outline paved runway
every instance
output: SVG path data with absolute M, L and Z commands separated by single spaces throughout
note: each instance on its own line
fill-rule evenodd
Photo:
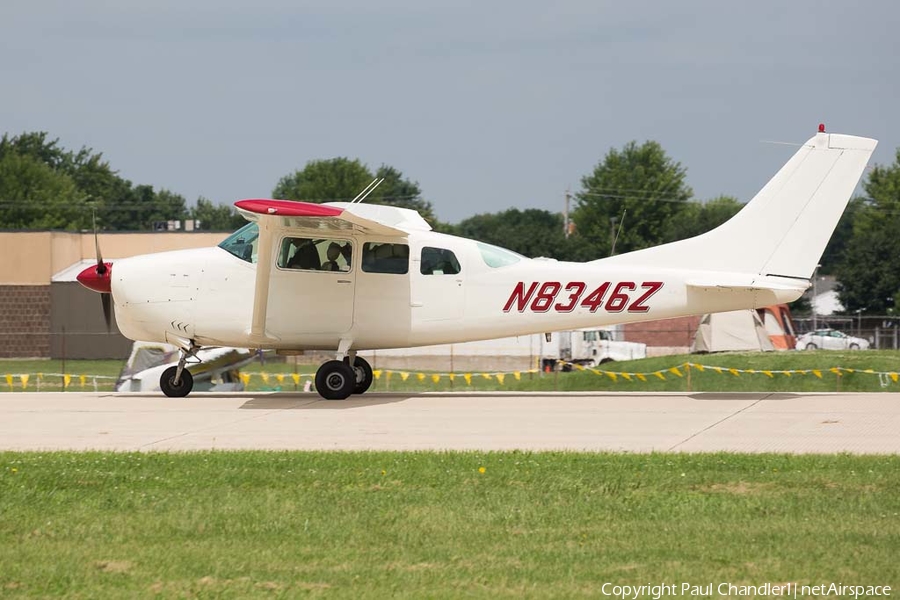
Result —
M 169 399 L 157 394 L 80 393 L 0 393 L 0 450 L 91 449 L 142 450 L 255 449 L 370 449 L 543 450 L 547 449 L 633 451 L 691 451 L 900 453 L 900 394 L 684 393 L 556 393 L 408 394 L 374 393 L 344 401 L 324 401 L 314 394 L 268 393 L 194 394 L 184 399 Z

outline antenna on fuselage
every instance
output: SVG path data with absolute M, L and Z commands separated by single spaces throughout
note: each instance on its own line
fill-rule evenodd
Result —
M 383 178 L 380 179 L 376 178 L 357 195 L 350 203 L 360 203 L 385 180 Z

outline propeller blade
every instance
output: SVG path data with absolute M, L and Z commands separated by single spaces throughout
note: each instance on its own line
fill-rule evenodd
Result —
M 95 213 L 92 213 L 92 218 L 95 242 L 95 252 L 97 263 L 96 271 L 98 275 L 102 275 L 106 273 L 107 268 L 102 259 L 99 243 L 99 239 Z
M 104 317 L 108 333 L 111 329 L 111 293 L 101 293 L 101 299 Z

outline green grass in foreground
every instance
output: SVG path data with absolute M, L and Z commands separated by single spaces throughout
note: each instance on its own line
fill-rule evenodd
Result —
M 42 453 L 0 453 L 0 597 L 132 598 L 137 597 L 523 597 L 599 597 L 602 583 L 723 582 L 757 585 L 770 582 L 900 585 L 900 456 L 858 456 L 518 453 L 330 453 L 205 452 L 188 454 Z
M 475 371 L 471 372 L 471 381 L 467 383 L 463 372 L 457 372 L 453 381 L 444 373 L 436 383 L 432 379 L 433 372 L 410 369 L 394 369 L 389 375 L 384 368 L 372 387 L 373 391 L 419 392 L 424 391 L 707 391 L 730 392 L 750 391 L 767 392 L 855 392 L 900 391 L 900 351 L 818 351 L 751 353 L 731 353 L 700 355 L 678 355 L 609 363 L 600 366 L 598 370 L 616 373 L 645 373 L 645 379 L 617 377 L 586 371 L 563 373 L 520 373 L 518 380 L 513 373 L 504 374 L 502 383 L 493 373 L 489 379 Z M 250 375 L 248 390 L 302 391 L 304 379 L 295 385 L 291 373 L 312 374 L 319 365 L 267 360 L 264 364 L 252 363 L 241 371 Z M 93 391 L 94 385 L 93 374 L 114 379 L 97 379 L 98 390 L 110 390 L 123 362 L 111 361 L 66 361 L 66 373 L 88 375 L 84 387 L 76 376 L 70 384 L 70 391 Z M 0 375 L 24 373 L 61 373 L 60 360 L 0 360 Z M 707 370 L 692 369 L 689 376 L 681 366 L 686 362 L 759 372 L 736 375 Z M 44 390 L 61 390 L 60 378 L 44 375 Z M 0 378 L 0 391 L 22 391 L 21 381 L 14 376 L 11 387 Z M 762 371 L 804 371 L 811 371 L 805 374 L 795 373 L 789 376 L 778 373 L 768 376 Z M 837 374 L 828 370 L 836 367 L 856 370 Z M 33 375 L 26 388 L 34 392 L 37 388 Z M 668 370 L 673 366 L 679 366 L 680 376 Z M 864 373 L 865 369 L 886 374 Z M 654 372 L 662 372 L 664 379 L 656 376 Z M 261 373 L 267 373 L 268 381 L 262 378 Z M 899 375 L 896 382 L 889 374 Z M 408 374 L 405 382 L 400 373 Z

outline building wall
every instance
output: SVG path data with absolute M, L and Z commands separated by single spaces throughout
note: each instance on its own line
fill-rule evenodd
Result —
M 93 232 L 10 231 L 0 233 L 0 341 L 0 357 L 44 357 L 66 355 L 71 358 L 90 358 L 126 356 L 131 343 L 115 331 L 107 333 L 103 320 L 99 295 L 81 288 L 77 283 L 57 283 L 55 292 L 51 292 L 51 280 L 54 275 L 83 260 L 95 258 L 95 243 Z M 145 233 L 103 233 L 98 236 L 104 261 L 155 252 L 214 246 L 229 234 L 222 232 L 149 232 Z
M 51 306 L 49 285 L 0 285 L 0 352 L 1 358 L 49 357 L 50 345 L 50 318 Z
M 0 285 L 47 285 L 55 274 L 82 260 L 95 258 L 95 243 L 93 232 L 66 232 L 50 231 L 36 232 L 14 231 L 0 233 Z M 213 246 L 222 241 L 229 233 L 189 232 L 148 232 L 144 233 L 100 233 L 98 239 L 104 261 L 157 252 Z
M 690 347 L 700 322 L 700 316 L 692 316 L 670 319 L 624 324 L 624 336 L 627 341 L 645 343 L 648 347 L 648 355 L 656 354 L 650 351 L 652 347 L 662 347 L 676 349 L 683 351 Z

